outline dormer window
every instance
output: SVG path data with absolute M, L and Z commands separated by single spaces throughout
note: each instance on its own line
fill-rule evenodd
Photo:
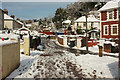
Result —
M 113 11 L 108 11 L 108 19 L 113 19 Z

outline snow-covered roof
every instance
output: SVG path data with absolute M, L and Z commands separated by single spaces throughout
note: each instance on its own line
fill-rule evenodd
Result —
M 6 14 L 4 14 L 4 19 L 14 20 L 12 19 L 14 18 L 12 18 Z
M 88 15 L 87 22 L 101 22 L 97 19 L 96 19 L 94 15 Z M 79 18 L 74 22 L 86 22 L 86 18 L 87 17 L 83 16 Z
M 19 24 L 24 25 L 21 21 L 16 20 Z
M 120 7 L 120 0 L 114 0 L 107 2 L 103 7 L 99 9 L 99 11 L 103 11 L 111 9 L 115 9 Z
M 95 32 L 99 32 L 99 30 L 90 30 L 88 33 L 95 31 Z
M 106 41 L 106 42 L 103 43 L 106 44 L 111 44 L 113 47 L 115 44 L 115 42 Z
M 26 24 L 26 26 L 32 26 L 32 24 Z
M 29 29 L 23 26 L 23 27 L 17 30 L 21 31 L 19 30 L 24 30 L 24 29 L 28 31 L 31 31 Z
M 65 20 L 67 21 L 63 21 L 62 23 L 71 23 L 71 21 L 69 20 Z

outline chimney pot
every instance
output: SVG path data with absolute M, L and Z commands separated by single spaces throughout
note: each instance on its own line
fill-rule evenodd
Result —
M 9 15 L 8 14 L 8 10 L 6 9 L 2 10 L 6 13 L 5 14 Z
M 13 15 L 9 16 L 14 19 L 16 17 Z

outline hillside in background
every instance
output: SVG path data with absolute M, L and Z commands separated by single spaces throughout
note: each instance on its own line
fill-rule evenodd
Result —
M 55 16 L 53 17 L 53 21 L 55 24 L 57 29 L 64 27 L 62 25 L 62 23 L 63 21 L 69 19 L 73 22 L 72 23 L 78 18 L 82 16 L 83 14 L 84 16 L 83 12 L 84 14 L 87 10 L 87 12 L 92 11 L 96 11 L 100 9 L 105 3 L 106 2 L 75 2 L 75 3 L 67 5 L 67 8 L 66 9 L 62 8 L 58 8 L 55 13 Z
M 105 3 L 106 2 L 76 2 L 73 4 L 71 4 L 67 6 L 66 11 L 68 12 L 69 18 L 70 19 L 75 19 L 81 17 L 82 15 L 80 12 L 85 10 L 86 4 L 88 8 L 87 8 L 89 11 L 96 10 L 96 11 L 100 9 Z

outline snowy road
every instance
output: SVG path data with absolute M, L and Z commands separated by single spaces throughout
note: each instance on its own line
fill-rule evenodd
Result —
M 77 53 L 81 53 L 78 51 L 73 49 L 69 49 L 58 46 L 54 41 L 46 40 L 47 39 L 42 39 L 42 43 L 44 43 L 46 48 L 45 51 L 41 52 L 42 51 L 31 51 L 31 56 L 29 56 L 21 55 L 21 63 L 20 67 L 13 72 L 8 78 L 85 78 L 113 78 L 117 77 L 118 71 L 118 59 L 113 57 L 106 56 L 102 57 L 97 56 L 99 55 L 81 54 L 76 56 L 75 54 Z

